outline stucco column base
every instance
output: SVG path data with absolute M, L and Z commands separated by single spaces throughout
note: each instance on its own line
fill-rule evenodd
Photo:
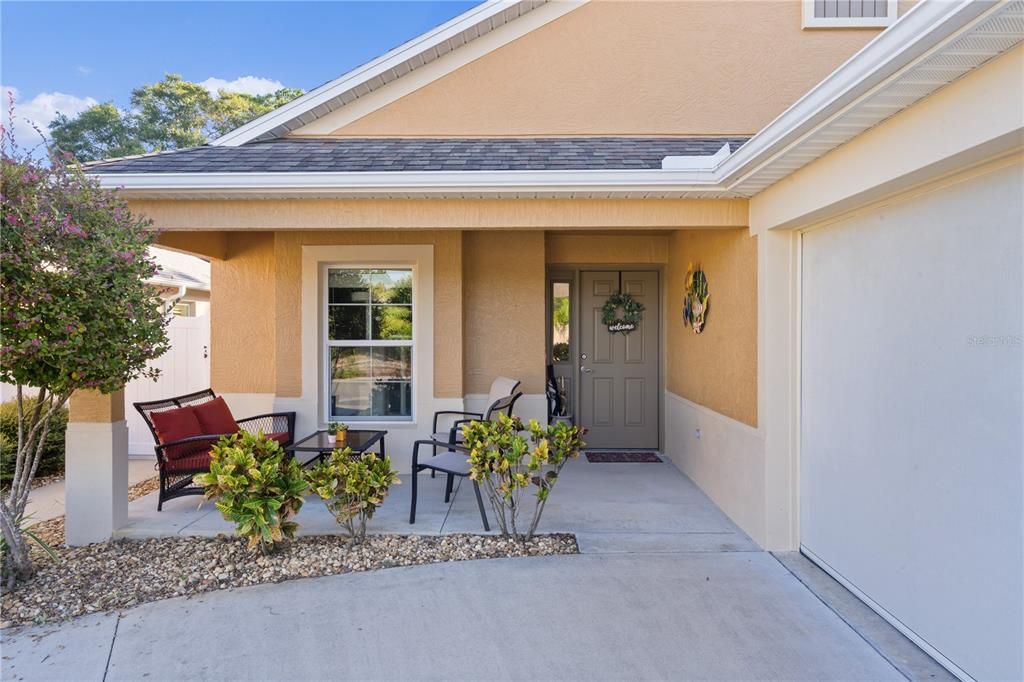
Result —
M 111 538 L 114 530 L 126 525 L 128 516 L 128 430 L 123 408 L 124 394 L 120 391 L 113 394 L 79 393 L 72 397 L 70 408 L 70 422 L 67 427 L 65 453 L 65 534 L 67 544 L 73 546 L 105 541 Z

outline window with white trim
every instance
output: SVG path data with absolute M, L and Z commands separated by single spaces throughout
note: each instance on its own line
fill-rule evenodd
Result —
M 411 269 L 357 269 L 332 267 L 327 270 L 325 286 L 326 318 L 327 418 L 340 421 L 377 420 L 411 420 L 413 400 L 413 273 Z
M 828 28 L 887 27 L 897 19 L 897 0 L 803 0 L 803 28 Z

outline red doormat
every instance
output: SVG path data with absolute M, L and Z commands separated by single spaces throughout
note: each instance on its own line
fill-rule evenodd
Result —
M 654 452 L 640 452 L 618 451 L 611 452 L 601 451 L 589 451 L 585 452 L 588 462 L 595 463 L 661 463 L 662 459 Z

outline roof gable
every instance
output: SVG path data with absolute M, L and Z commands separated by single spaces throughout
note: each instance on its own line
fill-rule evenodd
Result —
M 803 31 L 799 3 L 786 0 L 741 3 L 701 0 L 678 2 L 622 2 L 594 0 L 574 11 L 414 89 L 408 78 L 291 132 L 290 136 L 351 137 L 642 136 L 695 136 L 750 135 L 764 126 L 870 40 L 876 30 Z
M 339 108 L 356 105 L 361 98 L 401 79 L 413 88 L 502 46 L 528 32 L 577 8 L 588 0 L 489 0 L 442 25 L 331 81 L 245 125 L 212 141 L 213 146 L 236 146 L 255 141 L 278 138 Z M 400 97 L 404 91 L 396 89 L 395 96 Z M 439 63 L 445 55 L 444 65 Z

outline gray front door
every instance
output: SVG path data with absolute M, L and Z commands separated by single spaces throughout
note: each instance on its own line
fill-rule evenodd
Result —
M 581 335 L 579 355 L 580 381 L 580 424 L 590 430 L 584 439 L 590 448 L 634 448 L 657 449 L 659 445 L 659 273 L 650 271 L 583 271 L 581 275 L 580 308 Z M 638 328 L 628 334 L 611 333 L 602 322 L 602 308 L 611 295 L 619 290 L 630 295 L 645 306 Z

